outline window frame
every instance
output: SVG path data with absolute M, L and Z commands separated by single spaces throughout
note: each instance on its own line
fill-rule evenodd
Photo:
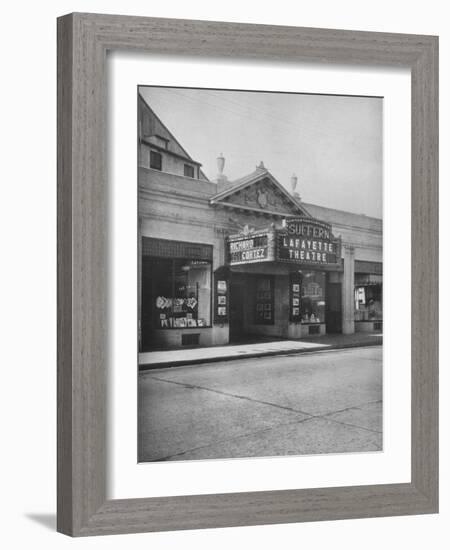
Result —
M 195 170 L 193 166 L 189 164 L 185 163 L 184 164 L 184 176 L 193 179 L 195 179 Z M 192 171 L 192 175 L 190 175 L 186 173 L 188 171 Z
M 149 164 L 151 169 L 156 169 L 154 170 L 162 171 L 163 159 L 163 155 L 159 152 L 152 149 L 150 149 L 150 157 Z M 159 167 L 154 165 L 152 160 L 155 158 L 159 158 Z

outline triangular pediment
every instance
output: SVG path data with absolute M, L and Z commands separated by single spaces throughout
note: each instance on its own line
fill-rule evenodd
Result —
M 283 217 L 300 215 L 310 217 L 309 213 L 302 206 L 300 201 L 291 196 L 288 192 L 274 177 L 266 168 L 258 169 L 253 173 L 246 177 L 239 180 L 214 196 L 210 200 L 210 204 L 220 206 L 253 212 L 258 212 L 263 214 Z

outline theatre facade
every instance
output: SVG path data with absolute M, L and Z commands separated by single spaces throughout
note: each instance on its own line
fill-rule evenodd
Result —
M 302 339 L 333 333 L 351 334 L 356 331 L 382 331 L 382 220 L 306 203 L 296 193 L 296 178 L 292 177 L 290 193 L 261 162 L 252 173 L 230 182 L 224 174 L 225 159 L 219 155 L 217 180 L 211 182 L 203 172 L 200 163 L 192 158 L 140 96 L 139 103 L 139 338 L 141 351 L 188 346 L 209 346 L 254 341 L 260 338 Z

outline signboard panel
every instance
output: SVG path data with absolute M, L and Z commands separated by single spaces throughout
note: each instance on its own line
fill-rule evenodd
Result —
M 340 260 L 340 241 L 332 236 L 331 225 L 320 221 L 308 218 L 295 218 L 287 221 L 285 229 L 278 233 L 277 246 L 277 260 L 285 262 L 300 264 L 315 264 L 320 265 L 337 264 Z
M 229 322 L 229 275 L 228 268 L 223 267 L 216 270 L 214 274 L 214 297 L 213 301 L 214 307 L 214 324 L 225 324 Z
M 274 260 L 274 235 L 270 233 L 260 233 L 251 235 L 229 238 L 227 242 L 228 260 L 230 265 L 237 265 L 255 263 Z

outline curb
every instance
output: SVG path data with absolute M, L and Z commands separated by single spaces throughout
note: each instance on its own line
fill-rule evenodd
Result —
M 250 359 L 260 357 L 281 356 L 285 355 L 302 354 L 321 351 L 328 351 L 353 348 L 362 347 L 369 347 L 378 345 L 382 345 L 382 341 L 369 341 L 364 343 L 352 343 L 331 345 L 327 347 L 313 347 L 302 349 L 297 349 L 251 353 L 243 355 L 222 356 L 205 358 L 181 360 L 166 362 L 143 364 L 139 365 L 139 372 L 164 368 L 170 368 L 182 366 L 195 365 L 217 362 L 224 362 L 233 361 L 241 359 Z

